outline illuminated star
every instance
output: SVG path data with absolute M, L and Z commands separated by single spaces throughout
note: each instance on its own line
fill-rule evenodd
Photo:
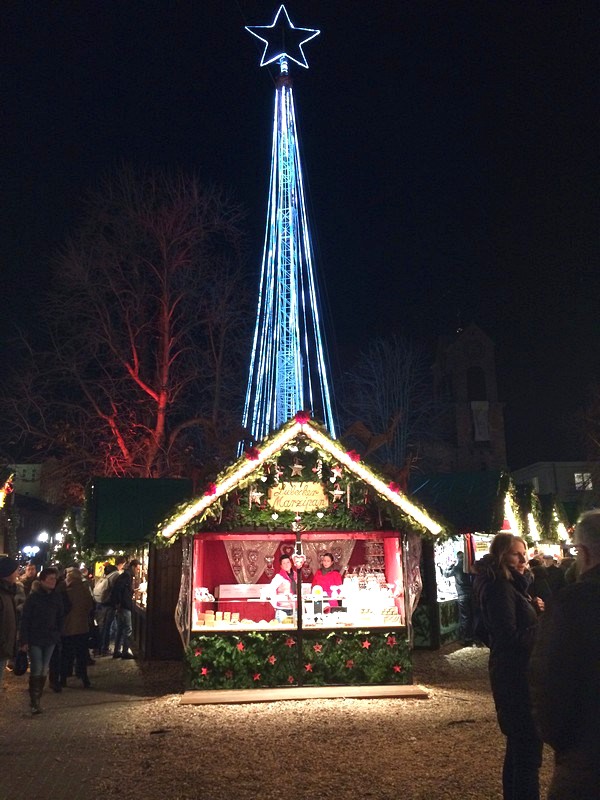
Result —
M 301 477 L 304 467 L 303 465 L 299 463 L 295 463 L 295 464 L 291 466 L 292 476 L 296 476 L 300 475 Z
M 387 639 L 387 640 L 386 644 L 391 647 L 396 645 L 396 640 L 394 636 L 389 636 Z
M 289 647 L 295 646 L 296 643 L 295 640 L 290 637 L 288 637 L 285 643 L 286 646 Z
M 260 504 L 261 498 L 264 493 L 263 492 L 259 492 L 255 490 L 252 490 L 250 494 L 251 503 L 252 502 L 259 504 Z
M 320 653 L 322 650 L 322 645 L 317 643 L 313 646 L 313 650 L 317 653 Z
M 341 477 L 343 473 L 343 468 L 339 465 L 337 465 L 331 468 L 332 476 L 337 479 L 341 478 Z
M 285 6 L 281 5 L 276 14 L 272 24 L 268 26 L 246 26 L 247 31 L 263 42 L 265 46 L 260 64 L 261 67 L 286 57 L 290 59 L 300 66 L 309 68 L 302 48 L 304 44 L 319 35 L 320 30 L 296 27 L 292 24 Z M 296 53 L 296 57 L 292 53 Z
M 203 676 L 207 676 L 209 671 L 208 668 L 204 667 L 202 667 L 201 670 L 201 675 Z
M 242 642 L 238 642 L 238 643 L 236 646 L 237 648 L 240 652 L 244 650 L 244 645 Z
M 288 683 L 293 684 L 295 682 L 295 678 L 292 676 L 288 676 Z
M 306 665 L 305 663 L 305 670 L 308 672 L 312 672 L 313 670 L 313 666 L 311 663 L 307 663 Z
M 345 666 L 349 669 L 353 668 L 354 664 L 353 660 L 349 659 L 351 660 L 347 660 Z
M 202 650 L 200 649 L 196 649 L 195 652 L 195 656 L 198 657 L 202 654 Z
M 366 640 L 365 640 L 360 644 L 362 644 L 362 648 L 368 650 L 371 645 L 370 641 Z
M 336 484 L 336 488 L 328 493 L 332 495 L 333 501 L 334 503 L 338 501 L 345 493 L 345 492 L 338 487 L 340 486 Z
M 274 665 L 277 660 L 277 659 L 274 655 L 270 655 L 268 659 L 268 662 L 273 665 Z
M 261 677 L 261 675 L 260 673 L 256 673 L 255 675 L 254 673 L 253 680 L 256 681 L 260 681 Z
M 402 671 L 402 666 L 398 665 L 394 665 L 393 668 L 394 672 L 399 673 Z

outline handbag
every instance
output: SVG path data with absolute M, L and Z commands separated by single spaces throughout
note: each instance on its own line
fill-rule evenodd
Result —
M 14 675 L 19 676 L 23 675 L 27 672 L 28 668 L 28 657 L 27 652 L 22 650 L 18 650 L 14 659 L 13 672 Z

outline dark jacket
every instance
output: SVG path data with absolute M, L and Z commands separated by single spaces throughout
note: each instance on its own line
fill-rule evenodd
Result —
M 126 610 L 133 610 L 133 578 L 132 574 L 128 569 L 124 569 L 115 581 L 111 595 L 111 603 L 114 607 Z
M 0 658 L 4 659 L 7 658 L 11 659 L 14 657 L 17 631 L 17 616 L 15 604 L 16 586 L 4 580 L 0 580 Z
M 473 576 L 464 570 L 464 559 L 459 559 L 456 563 L 449 568 L 444 573 L 445 577 L 453 577 L 455 581 L 456 590 L 459 597 L 466 596 L 470 596 L 472 592 L 473 582 Z
M 538 616 L 528 591 L 530 579 L 511 569 L 511 580 L 507 579 L 502 573 L 490 567 L 476 576 L 474 591 L 478 600 L 484 625 L 488 633 L 490 650 L 489 667 L 490 680 L 500 726 L 505 735 L 515 734 L 524 728 L 524 715 L 531 715 L 529 690 L 527 676 L 529 660 L 536 632 Z
M 19 635 L 20 643 L 45 647 L 60 642 L 64 621 L 64 609 L 63 600 L 59 591 L 55 590 L 48 591 L 40 581 L 35 581 L 32 586 L 32 590 L 25 603 L 23 610 Z
M 599 796 L 600 778 L 600 565 L 582 574 L 577 583 L 568 585 L 556 595 L 549 610 L 543 616 L 531 661 L 531 686 L 534 712 L 543 740 L 554 748 L 556 755 L 554 787 L 560 797 L 577 797 L 581 800 Z

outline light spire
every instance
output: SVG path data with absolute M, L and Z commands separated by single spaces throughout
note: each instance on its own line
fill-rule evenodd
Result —
M 308 223 L 292 86 L 288 73 L 288 59 L 304 67 L 308 67 L 301 46 L 320 33 L 316 29 L 294 27 L 282 4 L 271 26 L 248 26 L 247 30 L 266 44 L 260 66 L 279 61 L 281 72 L 275 91 L 270 182 L 267 219 L 256 320 L 243 421 L 244 426 L 256 440 L 260 440 L 289 420 L 299 411 L 308 411 L 324 423 L 333 438 L 335 433 L 325 345 L 320 314 L 318 290 L 313 261 L 312 245 Z

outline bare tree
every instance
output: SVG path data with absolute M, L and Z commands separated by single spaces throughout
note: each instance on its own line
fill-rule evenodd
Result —
M 369 456 L 400 474 L 409 469 L 417 458 L 420 444 L 431 435 L 435 409 L 430 366 L 424 350 L 406 338 L 395 336 L 389 339 L 373 339 L 360 354 L 353 369 L 345 374 L 342 408 L 346 430 L 344 438 L 358 440 L 362 456 Z
M 240 416 L 246 336 L 249 328 L 248 280 L 243 268 L 242 211 L 217 189 L 202 187 L 195 177 L 148 171 L 138 175 L 126 166 L 87 198 L 83 223 L 57 259 L 54 286 L 46 306 L 48 347 L 45 352 L 28 350 L 7 400 L 13 440 L 67 464 L 79 473 L 144 477 L 188 474 L 193 465 L 217 458 L 224 442 L 233 455 Z

